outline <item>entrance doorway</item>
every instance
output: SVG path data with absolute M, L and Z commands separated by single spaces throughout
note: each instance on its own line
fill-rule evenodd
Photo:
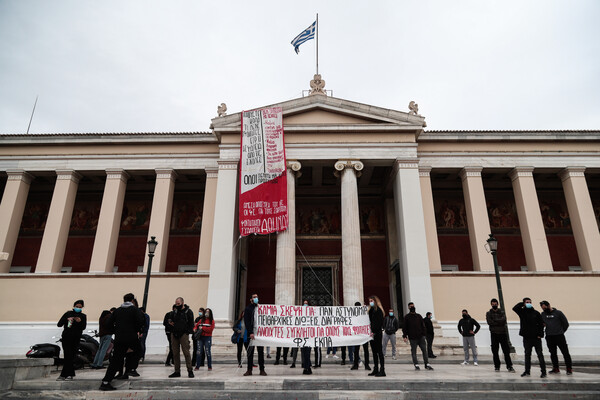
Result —
M 336 256 L 334 257 L 316 257 L 297 262 L 296 277 L 296 303 L 301 304 L 304 299 L 308 299 L 310 306 L 324 306 L 339 305 L 338 288 L 338 279 L 337 279 L 340 257 Z

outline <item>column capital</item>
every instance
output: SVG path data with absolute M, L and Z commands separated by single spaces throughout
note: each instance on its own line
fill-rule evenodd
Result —
M 110 168 L 105 170 L 106 174 L 106 179 L 109 180 L 122 180 L 125 184 L 130 177 L 130 176 L 125 170 L 117 168 L 111 169 Z
M 481 177 L 481 173 L 483 169 L 483 167 L 479 166 L 466 166 L 460 171 L 459 175 L 461 179 L 461 180 L 465 180 L 468 177 Z
M 218 173 L 219 167 L 217 166 L 209 166 L 205 167 L 205 172 L 207 176 L 207 179 L 215 179 L 218 177 Z
M 13 181 L 18 180 L 22 181 L 27 184 L 30 184 L 35 177 L 32 175 L 28 173 L 23 170 L 17 169 L 13 169 L 15 170 L 8 170 L 6 171 L 8 176 L 8 181 Z
M 177 179 L 178 175 L 175 170 L 171 169 L 155 169 L 156 175 L 156 179 L 169 179 L 173 181 Z
M 55 171 L 57 175 L 57 180 L 70 180 L 74 182 L 75 183 L 79 183 L 79 182 L 82 177 L 82 175 L 75 171 L 70 169 L 67 169 L 63 170 L 57 170 Z
M 219 170 L 233 170 L 237 169 L 239 160 L 235 159 L 222 159 L 224 160 L 219 160 L 217 161 Z
M 430 177 L 430 173 L 432 169 L 432 167 L 430 166 L 420 166 L 418 167 L 419 171 L 419 176 L 422 177 Z
M 515 181 L 517 178 L 522 177 L 533 177 L 533 172 L 535 168 L 534 167 L 526 166 L 518 166 L 509 172 L 508 176 L 510 177 L 511 181 Z
M 572 177 L 585 177 L 585 173 L 586 167 L 582 167 L 570 166 L 571 167 L 567 167 L 558 173 L 558 175 L 560 178 L 562 182 Z
M 295 160 L 288 160 L 286 164 L 287 164 L 287 169 L 289 169 L 293 175 L 294 173 L 296 178 L 300 178 L 302 176 L 302 172 L 300 171 L 301 167 L 301 163 L 299 161 Z
M 415 169 L 419 168 L 418 161 L 419 163 L 418 159 L 414 158 L 396 158 L 394 162 L 394 168 L 395 170 L 400 169 Z
M 338 177 L 340 176 L 340 172 L 346 169 L 352 169 L 356 171 L 356 177 L 360 177 L 361 173 L 360 171 L 364 168 L 364 164 L 359 160 L 338 160 L 334 165 L 335 170 L 336 168 L 335 176 Z

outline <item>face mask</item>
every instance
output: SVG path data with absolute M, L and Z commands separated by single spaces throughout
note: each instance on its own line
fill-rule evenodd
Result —
M 257 296 L 256 298 L 253 298 L 253 302 L 254 304 L 258 304 L 259 300 Z
M 178 309 L 180 309 L 184 306 L 182 305 L 177 305 L 175 307 Z
M 202 314 L 204 313 L 200 312 L 198 314 L 200 317 L 204 315 Z
M 409 307 L 409 311 L 411 312 L 415 312 L 416 308 L 414 307 Z
M 309 305 L 305 303 L 304 305 L 303 303 L 303 306 L 307 306 Z
M 462 318 L 466 319 L 467 317 L 468 319 L 468 315 L 466 314 L 462 314 Z
M 525 307 L 530 309 L 534 307 L 533 306 L 531 303 L 527 303 L 526 302 Z
M 80 313 L 82 310 L 82 308 L 73 308 L 74 311 L 78 313 Z
M 389 312 L 389 316 L 392 317 L 393 317 L 394 313 L 393 312 Z
M 492 305 L 492 309 L 496 310 L 498 307 L 498 305 Z
M 371 302 L 369 303 L 371 307 L 374 307 L 375 305 L 375 303 L 373 302 Z

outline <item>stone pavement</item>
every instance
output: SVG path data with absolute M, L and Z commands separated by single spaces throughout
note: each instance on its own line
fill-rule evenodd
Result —
M 97 391 L 105 370 L 79 370 L 74 381 L 56 381 L 58 370 L 44 378 L 16 381 L 12 390 L 0 394 L 0 398 L 15 399 L 147 399 L 258 399 L 262 400 L 277 399 L 484 399 L 600 399 L 600 363 L 593 359 L 576 361 L 575 373 L 570 377 L 563 373 L 543 379 L 539 378 L 539 368 L 533 365 L 531 377 L 521 378 L 522 364 L 515 364 L 516 373 L 509 373 L 504 369 L 500 372 L 495 372 L 491 360 L 482 359 L 479 366 L 461 366 L 459 357 L 438 358 L 432 361 L 435 371 L 426 371 L 421 363 L 421 370 L 417 372 L 406 357 L 396 361 L 386 358 L 386 378 L 369 377 L 363 368 L 352 372 L 349 365 L 343 366 L 339 365 L 340 360 L 324 359 L 322 368 L 313 369 L 313 375 L 302 375 L 302 368 L 291 369 L 288 365 L 273 365 L 273 359 L 268 359 L 266 369 L 268 377 L 259 376 L 257 367 L 253 376 L 244 377 L 245 368 L 238 368 L 233 359 L 213 363 L 213 371 L 208 371 L 206 367 L 196 372 L 194 378 L 167 378 L 174 369 L 161 363 L 163 358 L 152 357 L 137 369 L 142 376 L 124 381 L 114 380 L 113 385 L 119 389 L 113 392 Z

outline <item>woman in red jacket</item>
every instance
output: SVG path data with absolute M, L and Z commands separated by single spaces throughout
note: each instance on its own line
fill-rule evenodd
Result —
M 197 339 L 198 345 L 198 351 L 197 360 L 202 360 L 206 354 L 208 369 L 208 371 L 212 371 L 212 359 L 211 355 L 212 335 L 215 325 L 211 308 L 206 308 L 203 317 L 199 319 L 194 328 L 195 332 L 200 332 L 194 335 Z M 200 368 L 196 367 L 197 371 Z

